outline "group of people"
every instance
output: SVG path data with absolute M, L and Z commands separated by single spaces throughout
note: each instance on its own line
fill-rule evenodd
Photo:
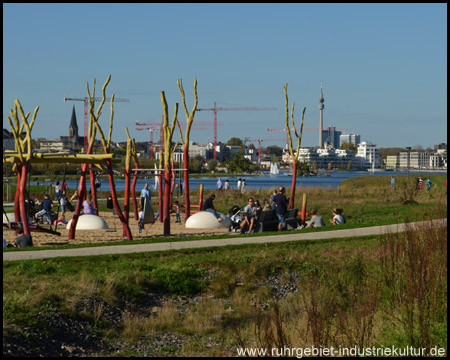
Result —
M 417 183 L 416 188 L 421 191 L 423 189 L 423 185 L 424 181 L 421 176 L 417 179 Z M 427 191 L 430 191 L 431 189 L 432 183 L 430 177 L 428 177 L 428 178 L 425 183 L 426 183 L 427 187 Z
M 225 182 L 222 182 L 221 178 L 219 177 L 217 181 L 216 186 L 217 192 L 221 193 L 223 189 L 224 190 L 226 191 L 231 189 L 230 184 L 228 179 L 225 180 Z
M 225 180 L 225 182 L 222 182 L 221 178 L 219 177 L 216 183 L 216 189 L 218 193 L 220 193 L 224 190 L 226 191 L 231 189 L 231 187 L 228 179 Z M 236 188 L 238 191 L 245 192 L 247 188 L 246 186 L 245 179 L 239 178 L 236 184 Z
M 275 210 L 278 218 L 278 231 L 281 231 L 285 225 L 286 221 L 286 216 L 288 212 L 288 199 L 285 195 L 285 187 L 281 186 L 278 191 L 276 189 L 270 197 L 271 201 L 271 205 L 267 199 L 263 199 L 263 206 L 261 207 L 260 203 L 252 197 L 248 198 L 248 203 L 243 210 L 243 220 L 240 225 L 241 229 L 242 234 L 247 226 L 249 230 L 245 233 L 249 233 L 254 229 L 255 223 L 262 211 L 273 209 Z M 311 212 L 311 220 L 297 227 L 297 229 L 325 226 L 325 222 L 321 216 L 317 214 L 317 210 L 313 209 Z M 336 208 L 332 210 L 333 217 L 330 221 L 331 224 L 336 225 L 345 224 L 345 219 L 343 215 L 343 208 Z
M 420 191 L 423 189 L 423 185 L 424 181 L 420 175 L 416 182 L 416 189 Z M 394 176 L 391 176 L 391 181 L 390 179 L 391 185 L 391 190 L 395 190 L 396 188 L 396 180 Z M 429 191 L 431 190 L 432 182 L 429 176 L 425 182 L 427 186 L 427 191 Z

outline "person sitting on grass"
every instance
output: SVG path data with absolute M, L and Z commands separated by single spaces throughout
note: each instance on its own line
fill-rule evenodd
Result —
M 342 216 L 343 210 L 344 209 L 336 208 L 332 210 L 333 215 L 333 219 L 330 220 L 330 223 L 334 225 L 346 224 L 345 223 L 345 219 L 343 215 Z
M 256 219 L 257 215 L 257 213 L 261 208 L 255 204 L 253 198 L 249 198 L 248 201 L 248 205 L 244 207 L 243 211 L 244 213 L 244 219 L 241 223 L 240 225 L 241 229 L 241 233 L 244 233 L 244 229 L 247 225 L 249 227 L 248 231 L 245 233 L 250 233 L 253 229 L 254 223 Z
M 323 219 L 321 216 L 317 215 L 317 210 L 313 209 L 315 210 L 311 210 L 311 219 L 307 225 L 306 228 L 316 227 L 320 227 L 325 226 L 325 224 Z

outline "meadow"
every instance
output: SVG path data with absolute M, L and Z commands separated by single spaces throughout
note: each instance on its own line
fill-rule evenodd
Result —
M 354 238 L 229 247 L 154 253 L 3 262 L 3 317 L 4 355 L 13 355 L 21 352 L 9 343 L 23 339 L 22 347 L 28 346 L 28 355 L 60 355 L 151 356 L 237 356 L 237 348 L 255 347 L 259 348 L 354 347 L 442 348 L 447 349 L 447 225 L 432 227 L 427 219 L 447 217 L 445 176 L 434 175 L 432 192 L 406 191 L 406 178 L 397 178 L 397 191 L 391 191 L 387 181 L 366 177 L 348 179 L 337 189 L 298 189 L 298 202 L 304 190 L 308 195 L 308 209 L 316 207 L 328 223 L 333 207 L 344 207 L 348 227 L 423 220 L 421 228 L 398 234 Z M 268 196 L 268 189 L 241 195 L 236 193 L 217 196 L 216 206 L 220 212 L 226 210 L 237 201 L 244 203 L 249 195 L 261 200 Z M 52 326 L 49 318 L 70 320 L 85 337 L 96 335 L 96 344 L 80 343 L 68 328 Z M 43 341 L 47 344 L 43 350 L 39 343 Z M 334 229 L 330 224 L 322 230 Z

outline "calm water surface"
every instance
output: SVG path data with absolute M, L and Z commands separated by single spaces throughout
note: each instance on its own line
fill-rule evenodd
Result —
M 365 171 L 356 171 L 352 172 L 331 172 L 329 176 L 322 175 L 309 177 L 297 178 L 296 186 L 310 187 L 337 188 L 341 183 L 345 179 L 357 176 L 371 176 L 394 175 L 399 174 L 406 175 L 408 172 L 382 171 L 372 173 Z M 291 186 L 292 176 L 284 174 L 276 176 L 260 176 L 240 177 L 246 181 L 247 189 L 274 188 L 282 185 L 287 187 Z M 217 178 L 202 177 L 198 178 L 190 178 L 190 183 L 191 189 L 198 189 L 202 183 L 205 189 L 210 190 L 216 189 Z M 149 182 L 152 191 L 155 190 L 155 184 L 154 177 L 146 178 L 139 178 L 137 182 L 136 189 L 140 191 L 144 187 L 145 181 Z M 125 180 L 122 178 L 115 177 L 115 184 L 116 190 L 125 190 Z M 220 176 L 223 183 L 228 179 L 232 188 L 235 188 L 237 179 L 233 176 L 225 176 Z M 78 187 L 78 181 L 68 179 L 67 184 L 70 189 L 74 189 Z M 106 179 L 102 179 L 102 185 L 98 190 L 109 190 L 109 181 Z M 410 175 L 421 174 L 433 174 L 437 173 L 442 174 L 442 172 L 430 172 L 410 171 Z M 32 182 L 31 185 L 36 185 L 36 182 Z M 42 186 L 47 183 L 41 182 Z M 86 186 L 90 186 L 88 181 Z M 62 181 L 59 177 L 57 180 Z M 387 185 L 389 187 L 390 181 Z

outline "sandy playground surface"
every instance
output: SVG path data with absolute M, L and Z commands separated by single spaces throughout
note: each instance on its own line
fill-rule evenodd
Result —
M 61 233 L 61 236 L 40 232 L 31 232 L 34 247 L 35 246 L 48 246 L 57 245 L 114 242 L 126 240 L 122 235 L 122 224 L 117 216 L 109 212 L 100 212 L 99 215 L 105 220 L 108 225 L 109 229 L 105 230 L 77 230 L 75 234 L 75 240 L 68 241 L 68 231 L 65 225 L 58 225 L 57 231 Z M 171 235 L 178 237 L 186 236 L 209 235 L 229 234 L 228 228 L 210 229 L 186 229 L 184 225 L 184 214 L 181 214 L 182 223 L 175 223 L 175 214 L 171 214 L 171 224 L 170 229 Z M 164 237 L 163 232 L 163 223 L 159 222 L 159 218 L 154 224 L 146 224 L 140 235 L 137 222 L 134 218 L 134 213 L 130 211 L 130 218 L 129 223 L 133 238 L 137 240 L 139 239 L 155 237 Z M 8 244 L 14 244 L 16 237 L 14 231 L 4 228 L 3 235 Z M 66 213 L 66 220 L 69 221 L 72 217 L 72 212 Z

